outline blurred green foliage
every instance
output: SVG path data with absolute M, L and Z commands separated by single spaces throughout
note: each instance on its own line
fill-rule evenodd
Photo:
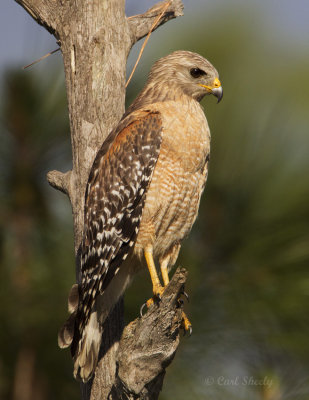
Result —
M 201 6 L 201 13 L 169 23 L 154 33 L 128 91 L 128 104 L 142 86 L 150 66 L 155 59 L 176 49 L 186 49 L 198 52 L 210 60 L 219 71 L 225 93 L 223 101 L 217 106 L 214 98 L 208 97 L 203 103 L 212 134 L 212 146 L 209 176 L 198 219 L 189 238 L 184 244 L 178 264 L 186 266 L 190 273 L 186 289 L 190 296 L 190 302 L 186 308 L 194 327 L 191 340 L 183 340 L 178 353 L 167 373 L 161 399 L 227 399 L 304 400 L 309 398 L 308 298 L 309 294 L 308 262 L 309 258 L 309 182 L 308 131 L 309 81 L 308 74 L 309 56 L 295 46 L 289 50 L 275 41 L 271 19 L 253 6 L 236 10 L 231 7 L 222 8 L 222 13 L 207 15 L 207 5 Z M 67 292 L 74 279 L 72 224 L 69 205 L 65 197 L 49 188 L 45 180 L 45 173 L 51 169 L 67 170 L 70 166 L 69 137 L 63 78 L 53 74 L 47 78 L 26 71 L 8 73 L 1 106 L 0 159 L 0 273 L 0 398 L 23 399 L 78 399 L 78 386 L 73 380 L 69 353 L 57 349 L 57 330 L 65 318 Z M 146 274 L 140 274 L 126 294 L 126 318 L 130 320 L 138 315 L 139 308 L 152 290 Z M 26 397 L 26 390 L 20 391 L 25 386 L 32 397 Z M 24 365 L 30 373 L 23 376 Z
M 5 76 L 5 84 L 1 110 L 0 155 L 1 160 L 0 201 L 1 272 L 0 293 L 0 398 L 25 399 L 41 399 L 50 398 L 49 391 L 54 398 L 68 398 L 70 393 L 77 393 L 70 383 L 69 375 L 64 374 L 65 369 L 54 368 L 58 365 L 66 365 L 58 351 L 56 337 L 60 319 L 65 317 L 66 292 L 70 281 L 74 279 L 74 259 L 72 229 L 69 204 L 49 187 L 45 179 L 46 172 L 52 167 L 68 168 L 70 164 L 70 148 L 68 119 L 65 103 L 64 82 L 55 75 L 46 79 L 28 71 L 8 71 Z M 68 372 L 70 368 L 69 358 L 66 362 Z

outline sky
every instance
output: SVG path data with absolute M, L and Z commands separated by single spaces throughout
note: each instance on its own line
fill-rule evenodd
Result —
M 303 0 L 190 0 L 184 0 L 186 21 L 192 21 L 199 12 L 198 16 L 206 19 L 217 17 L 227 6 L 236 13 L 241 12 L 243 8 L 249 9 L 252 5 L 260 7 L 262 19 L 269 19 L 274 30 L 273 38 L 290 51 L 295 46 L 302 46 L 304 52 L 309 52 L 309 25 L 308 21 L 309 11 L 309 0 Z M 13 0 L 1 0 L 0 11 L 0 75 L 9 66 L 21 67 L 55 49 L 57 45 L 53 36 L 40 26 Z M 142 12 L 153 5 L 156 1 L 144 0 L 128 0 L 126 4 L 127 16 Z M 49 58 L 58 58 L 58 61 L 44 60 L 38 68 L 42 68 L 45 62 L 59 62 L 61 55 L 57 53 Z M 261 30 L 261 36 L 264 33 L 262 27 L 256 26 L 256 30 Z

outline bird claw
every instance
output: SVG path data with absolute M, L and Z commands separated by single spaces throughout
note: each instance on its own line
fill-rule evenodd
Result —
M 147 303 L 145 301 L 145 304 L 144 302 L 140 308 L 140 317 L 143 317 L 144 316 L 143 311 L 145 307 L 146 305 L 147 307 Z
M 189 304 L 190 301 L 189 296 L 184 290 L 181 292 L 181 296 L 182 294 L 186 299 Z
M 146 305 L 147 309 L 151 307 L 155 302 L 157 299 L 157 301 L 161 301 L 161 296 L 163 292 L 163 290 L 161 291 L 157 291 L 159 292 L 154 293 L 154 296 L 146 301 L 141 307 L 140 310 L 140 316 L 143 317 L 143 311 Z
M 186 330 L 183 326 L 183 336 L 186 336 L 187 332 L 188 334 L 188 338 L 191 337 L 193 330 L 191 324 L 188 328 L 188 330 Z

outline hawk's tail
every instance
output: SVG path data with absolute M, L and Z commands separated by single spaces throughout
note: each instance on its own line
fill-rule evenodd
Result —
M 81 334 L 79 328 L 78 308 L 79 302 L 79 292 L 78 285 L 74 284 L 71 289 L 68 300 L 68 308 L 70 315 L 58 334 L 58 344 L 60 348 L 66 348 L 71 346 L 71 351 L 74 362 L 74 377 L 79 380 L 86 382 L 91 378 L 97 365 L 102 333 L 102 327 L 98 320 L 96 310 L 91 313 L 87 323 Z
M 97 313 L 98 312 L 94 311 L 90 315 L 90 317 L 84 329 L 81 338 L 79 335 L 79 339 L 75 346 L 73 344 L 71 348 L 74 361 L 74 377 L 79 380 L 86 382 L 92 377 L 95 371 L 97 365 L 102 336 L 102 327 L 98 320 Z M 72 347 L 76 347 L 74 351 Z

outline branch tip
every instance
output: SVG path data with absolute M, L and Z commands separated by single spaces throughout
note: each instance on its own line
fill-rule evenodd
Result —
M 69 184 L 71 175 L 71 171 L 69 171 L 65 173 L 55 170 L 47 172 L 47 180 L 50 185 L 54 188 L 68 195 L 70 194 L 69 191 Z
M 160 2 L 156 4 L 148 10 L 143 14 L 135 15 L 127 18 L 131 31 L 131 38 L 132 46 L 139 40 L 146 36 L 151 31 L 153 31 L 163 24 L 171 19 L 178 17 L 183 15 L 183 5 L 182 0 L 169 0 L 171 1 Z M 153 28 L 152 27 L 157 18 L 158 20 Z M 164 11 L 162 14 L 162 9 Z
M 135 320 L 125 327 L 119 344 L 117 360 L 118 370 L 117 368 L 116 379 L 111 392 L 111 399 L 122 399 L 121 394 L 126 393 L 129 399 L 138 398 L 157 399 L 161 389 L 166 369 L 173 359 L 179 344 L 180 329 L 182 321 L 182 311 L 176 301 L 183 290 L 187 275 L 187 271 L 183 268 L 178 268 L 168 286 L 165 290 L 160 301 L 154 306 L 150 308 L 144 316 Z M 143 397 L 144 393 L 148 393 L 149 397 Z

